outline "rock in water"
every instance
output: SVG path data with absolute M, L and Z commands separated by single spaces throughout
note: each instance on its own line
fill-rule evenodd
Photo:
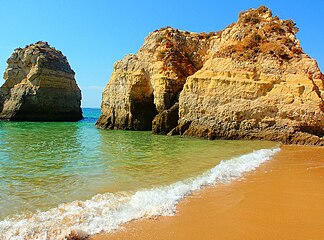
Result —
M 0 119 L 19 121 L 77 121 L 82 119 L 81 100 L 81 92 L 74 78 L 75 73 L 71 68 L 65 56 L 59 51 L 51 47 L 45 42 L 37 42 L 37 43 L 29 45 L 22 49 L 17 48 L 7 61 L 7 67 L 4 74 L 5 83 L 0 87 Z
M 241 13 L 237 22 L 216 33 L 189 33 L 167 27 L 150 34 L 137 54 L 128 56 L 116 63 L 111 79 L 103 93 L 102 114 L 97 124 L 101 128 L 138 129 L 134 126 L 145 123 L 145 129 L 151 128 L 151 122 L 156 114 L 153 124 L 153 132 L 165 134 L 173 124 L 170 119 L 179 119 L 177 125 L 169 134 L 180 134 L 186 136 L 197 136 L 212 139 L 262 139 L 279 141 L 291 144 L 309 144 L 324 145 L 324 77 L 315 60 L 305 54 L 296 37 L 298 29 L 292 20 L 280 20 L 267 8 L 263 6 Z M 150 106 L 144 109 L 133 107 L 147 101 L 150 98 Z M 174 116 L 174 106 L 179 102 L 178 118 Z M 136 114 L 140 113 L 142 119 L 133 119 Z M 173 117 L 167 117 L 171 113 Z
M 151 34 L 147 37 L 145 43 L 136 55 L 128 55 L 123 59 L 114 64 L 114 71 L 103 93 L 102 108 L 102 113 L 96 125 L 102 128 L 117 129 L 151 130 L 152 126 L 152 121 L 155 115 L 169 109 L 178 101 L 179 95 L 185 82 L 187 77 L 191 75 L 201 67 L 205 53 L 207 41 L 199 41 L 199 34 L 193 34 L 172 29 L 168 27 Z M 156 121 L 156 123 L 165 123 L 165 121 Z M 155 129 L 166 129 L 163 127 L 158 127 Z
M 162 112 L 155 116 L 152 123 L 152 132 L 154 133 L 163 134 L 167 134 L 173 129 L 177 126 L 178 120 L 178 114 L 179 104 L 177 103 L 175 103 L 171 108 Z

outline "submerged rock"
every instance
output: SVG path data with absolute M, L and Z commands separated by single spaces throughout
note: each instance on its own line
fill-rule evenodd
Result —
M 175 103 L 179 101 L 178 124 L 169 134 L 178 134 L 186 136 L 196 136 L 212 139 L 262 139 L 279 141 L 291 144 L 309 144 L 324 145 L 324 77 L 314 59 L 304 53 L 296 36 L 298 29 L 292 20 L 280 20 L 267 8 L 262 6 L 257 9 L 251 9 L 240 14 L 237 22 L 216 33 L 189 33 L 167 27 L 150 34 L 137 54 L 129 56 L 116 63 L 111 79 L 103 94 L 102 110 L 103 114 L 96 125 L 105 128 L 135 129 L 132 123 L 132 115 L 137 111 L 132 107 L 135 102 L 131 96 L 136 88 L 138 100 L 145 96 L 150 96 L 151 106 L 150 114 L 141 113 L 146 122 L 151 122 L 155 114 L 159 114 L 153 122 L 153 132 L 165 134 L 170 129 L 166 126 L 170 123 L 161 119 Z M 128 116 L 127 128 L 122 121 L 110 121 L 107 126 L 107 119 L 126 119 L 121 116 Z M 146 84 L 139 85 L 135 79 L 140 73 Z M 147 124 L 147 129 L 151 126 Z
M 51 47 L 45 42 L 37 42 L 37 43 L 29 45 L 22 49 L 17 48 L 7 61 L 7 67 L 4 74 L 5 83 L 0 87 L 0 119 L 19 121 L 77 121 L 82 119 L 81 100 L 81 92 L 74 78 L 75 73 L 71 68 L 65 56 L 59 51 Z

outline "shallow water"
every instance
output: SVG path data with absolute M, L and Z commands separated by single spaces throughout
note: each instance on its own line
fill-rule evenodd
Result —
M 153 135 L 149 132 L 119 131 L 110 131 L 97 129 L 94 124 L 100 113 L 100 109 L 83 109 L 85 119 L 76 123 L 43 123 L 21 122 L 0 122 L 0 216 L 0 220 L 15 214 L 32 213 L 39 209 L 43 211 L 57 206 L 58 204 L 71 202 L 75 200 L 86 200 L 99 193 L 135 192 L 139 190 L 164 186 L 199 175 L 215 166 L 222 160 L 227 160 L 260 149 L 277 147 L 278 143 L 263 141 L 213 141 L 191 138 L 172 137 L 157 135 Z

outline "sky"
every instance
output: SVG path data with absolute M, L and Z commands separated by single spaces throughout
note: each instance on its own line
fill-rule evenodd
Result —
M 249 0 L 227 0 L 223 1 L 209 0 L 165 0 L 161 1 L 147 0 L 129 1 L 121 0 L 117 1 L 99 0 L 18 0 L 12 1 L 0 0 L 0 74 L 4 72 L 7 60 L 15 48 L 24 46 L 41 40 L 46 41 L 52 46 L 61 51 L 67 58 L 72 68 L 76 73 L 76 80 L 82 91 L 82 107 L 100 107 L 102 91 L 109 80 L 115 62 L 130 53 L 136 53 L 143 43 L 146 36 L 151 32 L 162 27 L 169 26 L 183 30 L 198 32 L 208 32 L 221 30 L 233 22 L 237 21 L 239 12 L 264 5 L 270 8 L 274 14 L 283 19 L 293 19 L 300 29 L 297 35 L 305 52 L 317 60 L 321 70 L 324 71 L 324 0 L 273 0 L 269 1 Z M 5 81 L 1 77 L 0 84 Z

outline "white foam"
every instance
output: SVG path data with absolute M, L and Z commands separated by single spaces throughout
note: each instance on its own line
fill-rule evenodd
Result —
M 176 206 L 178 202 L 186 196 L 206 185 L 229 182 L 241 178 L 243 173 L 254 170 L 261 164 L 269 159 L 281 149 L 261 149 L 245 155 L 222 162 L 210 170 L 200 176 L 182 181 L 177 182 L 168 186 L 138 191 L 134 193 L 127 192 L 114 194 L 110 193 L 96 195 L 91 200 L 83 201 L 76 201 L 66 204 L 62 204 L 57 207 L 45 212 L 40 212 L 35 214 L 30 217 L 23 217 L 5 220 L 0 222 L 0 239 L 7 240 L 37 239 L 40 240 L 57 240 L 62 239 L 73 230 L 84 233 L 91 234 L 95 234 L 104 231 L 108 232 L 118 228 L 121 224 L 131 220 L 145 217 L 173 215 L 176 211 Z

